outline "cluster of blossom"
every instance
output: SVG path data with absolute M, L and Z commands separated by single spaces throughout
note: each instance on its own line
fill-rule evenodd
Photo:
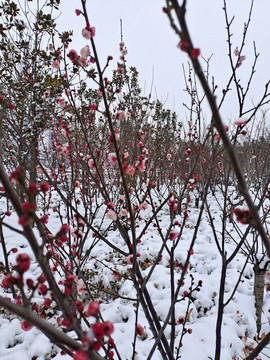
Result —
M 113 324 L 109 321 L 102 322 L 98 321 L 99 319 L 100 306 L 98 302 L 94 301 L 91 301 L 88 306 L 88 308 L 84 314 L 85 316 L 90 317 L 90 316 L 95 317 L 96 321 L 86 333 L 85 331 L 84 337 L 82 341 L 83 348 L 75 352 L 73 356 L 73 360 L 88 360 L 89 358 L 88 354 L 89 350 L 93 350 L 97 351 L 101 348 L 104 338 L 107 337 L 109 338 L 107 342 L 108 347 L 107 354 L 108 358 L 113 359 L 114 353 L 111 349 L 115 348 L 114 340 L 110 337 L 114 330 Z M 81 310 L 83 310 L 83 307 L 80 303 Z
M 188 53 L 192 59 L 197 59 L 199 57 L 200 53 L 200 49 L 198 48 L 192 48 L 192 47 L 189 41 L 186 41 L 184 40 L 180 42 L 179 47 L 181 50 Z
M 20 216 L 19 220 L 19 224 L 23 226 L 24 226 L 28 225 L 32 217 L 33 212 L 37 209 L 36 204 L 30 201 L 27 201 L 22 204 L 22 208 L 24 212 L 24 214 Z M 34 183 L 30 183 L 28 187 L 28 194 L 30 199 L 33 196 L 35 196 L 40 193 L 46 194 L 50 189 L 50 185 L 46 181 L 42 181 L 38 186 Z M 21 167 L 20 167 L 11 172 L 10 176 L 10 180 L 13 182 L 24 183 L 25 177 L 25 168 Z M 44 216 L 39 219 L 42 224 L 46 223 L 48 217 Z M 10 215 L 10 212 L 9 214 L 6 215 Z
M 126 55 L 127 55 L 128 52 L 125 46 L 125 43 L 124 42 L 120 42 L 119 46 L 122 57 L 121 55 L 120 60 L 125 60 L 122 58 Z
M 78 54 L 76 50 L 72 49 L 68 52 L 67 56 L 68 56 L 71 62 L 79 64 L 83 68 L 87 67 L 90 63 L 95 63 L 95 61 L 94 57 L 92 57 L 90 53 L 90 49 L 89 45 L 85 45 L 80 51 L 80 57 Z M 95 35 L 96 31 L 95 27 L 91 27 L 88 23 L 85 28 L 82 31 L 82 36 L 87 40 L 88 40 L 92 39 Z M 54 52 L 56 58 L 55 59 L 51 64 L 54 69 L 59 70 L 60 68 L 60 62 L 62 59 L 60 50 L 56 50 L 58 51 Z M 75 11 L 77 15 L 81 15 L 81 11 L 77 9 Z M 52 45 L 51 43 L 49 48 L 52 52 L 54 50 Z M 62 101 L 59 105 L 63 107 L 63 102 Z M 108 61 L 113 59 L 111 58 L 113 57 L 108 57 Z
M 249 224 L 252 220 L 252 214 L 250 210 L 248 209 L 235 208 L 233 211 L 234 215 L 236 216 L 236 220 L 241 223 L 244 224 Z
M 19 254 L 16 260 L 17 264 L 15 267 L 17 274 L 13 274 L 13 275 L 10 273 L 6 275 L 2 281 L 2 286 L 5 290 L 15 285 L 23 284 L 23 276 L 25 272 L 29 269 L 31 260 L 30 259 L 29 255 L 25 254 Z
M 122 156 L 123 160 L 123 162 L 122 166 L 125 173 L 130 176 L 133 176 L 136 170 L 137 170 L 141 172 L 145 172 L 147 163 L 148 163 L 148 159 L 146 156 L 148 155 L 148 151 L 145 147 L 143 142 L 138 140 L 137 145 L 138 149 L 140 149 L 140 155 L 137 156 L 137 160 L 136 161 L 135 166 L 131 165 L 128 164 L 129 156 L 129 152 L 125 151 Z M 108 153 L 107 157 L 110 163 L 114 165 L 117 161 L 117 157 L 116 153 Z M 123 120 L 125 116 L 129 116 L 129 114 L 125 114 L 125 113 L 126 112 L 122 111 L 117 114 L 116 119 L 120 121 L 122 121 Z M 117 128 L 115 131 L 115 139 L 118 140 L 119 138 L 119 131 Z M 94 165 L 93 161 L 91 158 L 89 165 L 90 168 L 95 166 Z M 141 139 L 145 139 L 146 133 L 144 133 L 140 135 Z M 110 134 L 109 139 L 110 143 L 112 140 L 112 134 Z
M 240 52 L 236 46 L 236 49 L 234 51 L 234 55 L 238 57 L 238 61 L 236 65 L 236 68 L 238 68 L 242 65 L 243 61 L 247 58 L 243 55 L 241 57 Z

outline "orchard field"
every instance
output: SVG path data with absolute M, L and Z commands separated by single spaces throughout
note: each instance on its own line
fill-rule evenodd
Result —
M 260 100 L 249 107 L 249 98 L 259 55 L 254 44 L 253 62 L 246 82 L 240 82 L 238 68 L 245 66 L 244 51 L 253 9 L 252 0 L 240 45 L 233 44 L 232 23 L 226 1 L 222 2 L 225 19 L 231 75 L 221 92 L 211 76 L 211 63 L 201 55 L 201 47 L 193 45 L 186 17 L 187 1 L 166 0 L 162 11 L 179 40 L 179 57 L 188 58 L 188 65 L 184 69 L 184 88 L 188 100 L 183 106 L 186 115 L 182 116 L 168 108 L 159 100 L 143 94 L 137 68 L 128 64 L 128 48 L 122 40 L 119 45 L 119 62 L 112 68 L 112 55 L 100 60 L 95 41 L 94 19 L 89 18 L 87 0 L 78 1 L 75 8 L 85 45 L 79 49 L 74 47 L 71 31 L 58 32 L 56 19 L 59 13 L 60 0 L 15 2 L 7 0 L 0 2 L 1 23 L 0 28 L 0 237 L 0 359 L 40 360 L 59 359 L 90 360 L 113 359 L 125 360 L 256 359 L 270 359 L 270 307 L 269 230 L 270 192 L 268 110 L 270 98 L 269 81 L 262 85 Z M 232 90 L 238 101 L 239 117 L 221 120 L 220 108 Z M 203 110 L 206 102 L 211 110 L 211 120 L 205 120 Z

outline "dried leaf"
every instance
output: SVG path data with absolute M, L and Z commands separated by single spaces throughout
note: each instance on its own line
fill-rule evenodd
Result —
M 187 321 L 190 321 L 190 316 L 193 310 L 193 308 L 191 308 L 187 314 L 186 317 Z

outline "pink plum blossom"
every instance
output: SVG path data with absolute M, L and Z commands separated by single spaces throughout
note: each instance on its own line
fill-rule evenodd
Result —
M 176 322 L 178 325 L 184 324 L 185 320 L 185 317 L 183 316 L 179 316 Z
M 82 31 L 82 35 L 85 39 L 89 40 L 91 38 L 95 36 L 96 29 L 94 28 L 96 27 L 86 27 L 88 28 L 84 28 Z
M 94 169 L 95 168 L 94 161 L 93 159 L 89 159 L 88 164 L 89 168 Z
M 148 155 L 148 149 L 144 148 L 143 151 L 144 154 L 147 155 Z
M 120 42 L 119 44 L 119 48 L 121 52 L 122 51 L 125 45 L 125 43 L 124 42 Z
M 82 57 L 81 56 L 78 60 L 79 65 L 84 68 L 85 66 L 86 68 L 88 64 L 85 58 Z
M 236 68 L 239 68 L 242 64 L 242 62 L 247 58 L 244 56 L 240 56 L 238 62 L 236 66 Z
M 91 38 L 91 34 L 90 31 L 85 28 L 82 30 L 82 35 L 85 39 L 89 40 Z
M 78 55 L 76 51 L 77 50 L 71 49 L 68 54 L 67 56 L 69 57 L 72 62 L 73 62 L 78 59 Z
M 127 264 L 132 265 L 133 263 L 133 255 L 129 255 L 129 257 L 128 255 L 126 259 L 127 263 Z
M 35 168 L 38 174 L 43 174 L 43 170 L 37 165 Z
M 108 208 L 113 209 L 115 207 L 114 203 L 110 201 L 110 202 L 107 203 Z
M 147 133 L 142 133 L 141 135 L 141 139 L 144 139 L 146 137 Z
M 116 155 L 115 153 L 109 153 L 108 156 L 108 160 L 113 164 L 117 163 L 116 162 L 116 158 L 117 160 Z
M 179 232 L 174 231 L 170 231 L 169 236 L 169 240 L 171 240 L 172 241 L 177 239 L 179 234 Z
M 45 98 L 46 97 L 49 97 L 50 95 L 50 89 L 47 89 L 44 93 Z
M 137 163 L 137 169 L 142 172 L 144 172 L 146 170 L 145 167 L 145 166 L 147 159 L 142 160 L 138 165 Z
M 117 72 L 120 76 L 123 72 L 124 74 L 124 68 L 122 68 L 118 67 L 117 70 Z
M 62 147 L 61 151 L 62 149 L 62 154 L 65 155 L 69 155 L 70 153 L 70 148 L 67 142 L 66 144 L 63 144 Z
M 134 167 L 130 165 L 130 166 L 127 167 L 125 171 L 126 174 L 132 176 L 134 174 L 135 170 L 135 168 Z
M 81 230 L 80 229 L 79 231 L 77 227 L 74 227 L 71 232 L 71 235 L 75 238 L 82 238 L 83 234 Z
M 139 207 L 140 210 L 146 210 L 148 206 L 148 205 L 147 201 L 144 201 Z
M 77 288 L 78 292 L 83 293 L 85 293 L 85 289 L 86 289 L 84 281 L 81 279 L 80 278 L 77 282 Z
M 81 58 L 82 57 L 86 59 L 90 56 L 90 49 L 88 45 L 84 46 L 80 51 Z
M 234 123 L 234 124 L 238 126 L 241 125 L 245 125 L 247 123 L 247 119 L 245 118 L 239 118 L 235 120 Z
M 53 61 L 52 66 L 53 68 L 58 69 L 60 68 L 60 62 L 58 60 L 54 60 L 56 61 Z
M 121 119 L 122 121 L 125 116 L 125 114 L 122 110 L 122 112 L 118 113 L 116 119 L 121 121 Z
M 125 208 L 121 209 L 120 214 L 120 216 L 124 217 L 127 216 L 128 212 L 127 209 L 123 209 Z
M 111 209 L 110 211 L 109 209 L 106 215 L 108 219 L 115 221 L 117 220 L 117 215 L 115 211 Z
M 66 104 L 65 103 L 65 99 L 61 97 L 57 97 L 56 99 L 56 103 L 62 108 L 64 108 Z
M 234 51 L 234 55 L 237 56 L 241 55 L 240 54 L 239 49 L 238 51 L 238 47 L 236 47 Z
M 119 131 L 117 128 L 114 132 L 115 134 L 115 139 L 118 140 L 119 140 L 120 136 Z
M 126 161 L 129 157 L 129 152 L 127 151 L 125 151 L 123 155 L 123 157 Z

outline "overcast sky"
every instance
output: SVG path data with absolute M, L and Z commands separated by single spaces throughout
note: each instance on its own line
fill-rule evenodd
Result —
M 119 58 L 120 26 L 120 19 L 122 19 L 124 40 L 128 50 L 128 65 L 138 67 L 141 86 L 145 91 L 148 95 L 153 79 L 153 95 L 166 102 L 166 106 L 174 109 L 179 115 L 184 114 L 183 102 L 188 101 L 184 89 L 182 64 L 187 65 L 187 56 L 177 48 L 179 40 L 170 27 L 166 16 L 162 11 L 162 7 L 166 5 L 164 0 L 88 0 L 87 5 L 91 25 L 96 27 L 96 45 L 102 59 L 106 60 L 108 55 L 112 55 L 116 62 Z M 187 0 L 187 17 L 194 46 L 200 48 L 202 55 L 206 58 L 213 54 L 210 64 L 210 72 L 218 86 L 217 96 L 220 95 L 230 74 L 223 7 L 223 0 Z M 243 54 L 247 57 L 244 63 L 237 71 L 244 85 L 254 58 L 253 53 L 253 41 L 256 42 L 257 51 L 261 54 L 259 58 L 253 86 L 250 93 L 250 100 L 255 102 L 263 92 L 265 83 L 270 79 L 270 23 L 269 19 L 270 11 L 270 0 L 254 0 L 254 6 L 252 20 Z M 78 50 L 87 43 L 81 36 L 81 31 L 84 25 L 82 17 L 77 17 L 74 12 L 75 8 L 81 8 L 80 0 L 64 2 L 61 8 L 62 14 L 60 21 L 61 28 L 74 30 L 75 40 L 72 47 Z M 240 44 L 244 24 L 247 20 L 251 0 L 227 0 L 230 17 L 235 16 L 232 28 L 233 34 L 232 40 L 233 49 Z M 224 121 L 237 117 L 238 111 L 235 101 L 235 95 L 232 91 L 223 107 L 222 114 Z M 111 75 L 108 71 L 107 76 Z

